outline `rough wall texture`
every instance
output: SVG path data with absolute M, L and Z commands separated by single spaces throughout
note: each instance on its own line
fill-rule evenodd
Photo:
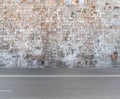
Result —
M 21 67 L 34 68 L 41 67 L 39 68 L 50 67 L 54 68 L 59 67 L 66 67 L 70 68 L 77 67 L 89 67 L 102 68 L 111 67 L 116 65 L 119 66 L 120 64 L 120 0 L 81 0 L 78 5 L 76 0 L 74 0 L 70 3 L 66 0 L 66 5 L 63 0 L 56 0 L 26 0 L 0 0 L 0 67 Z

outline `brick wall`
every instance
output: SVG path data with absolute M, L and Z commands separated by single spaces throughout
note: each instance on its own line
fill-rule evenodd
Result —
M 61 0 L 60 5 L 58 0 L 50 0 L 46 1 L 42 0 L 0 0 L 0 66 L 7 68 L 12 67 L 43 68 L 59 68 L 64 67 L 71 68 L 76 67 L 103 68 L 116 66 L 120 66 L 120 0 L 81 0 L 81 3 L 75 4 L 77 3 L 67 4 Z

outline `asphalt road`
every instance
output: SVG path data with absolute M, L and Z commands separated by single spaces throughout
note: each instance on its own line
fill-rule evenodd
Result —
M 40 68 L 34 69 L 24 69 L 20 68 L 22 69 L 17 68 L 13 68 L 9 69 L 10 68 L 6 69 L 8 68 L 0 68 L 0 75 L 120 75 L 120 68 L 115 68 L 101 69 L 83 69 L 79 68 L 69 69 L 64 68 L 60 69 L 38 69 Z
M 0 99 L 120 99 L 120 77 L 2 77 L 0 74 Z M 70 70 L 68 70 L 67 75 L 71 73 L 74 74 L 74 71 Z M 11 75 L 16 74 L 11 70 L 9 70 L 9 72 L 12 71 Z M 75 76 L 77 74 L 78 76 L 79 72 L 75 72 Z M 93 74 L 95 73 L 90 73 L 90 70 L 88 74 Z M 67 74 L 62 72 L 63 75 Z M 4 72 L 3 76 L 5 74 L 5 70 Z M 7 72 L 6 74 L 8 74 L 8 69 Z M 114 70 L 112 71 L 116 71 L 118 70 Z M 32 71 L 31 69 L 29 72 L 29 74 L 31 70 Z M 26 72 L 23 70 L 22 70 L 22 71 Z M 47 74 L 47 73 L 48 72 L 44 73 Z M 36 74 L 34 73 L 33 73 L 34 75 Z M 61 73 L 56 74 L 57 75 Z M 20 72 L 19 69 L 18 71 Z M 48 69 L 47 71 L 49 71 Z M 106 69 L 105 71 L 107 71 Z M 100 74 L 99 72 L 98 74 Z M 104 72 L 103 74 L 105 74 Z M 107 74 L 109 74 L 108 72 Z
M 120 78 L 0 78 L 0 99 L 119 99 L 120 97 Z

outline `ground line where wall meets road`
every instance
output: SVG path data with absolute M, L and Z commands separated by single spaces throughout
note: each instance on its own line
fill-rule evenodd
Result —
M 0 78 L 70 78 L 74 77 L 78 78 L 82 78 L 87 77 L 85 78 L 90 77 L 88 78 L 92 77 L 90 78 L 95 77 L 93 78 L 98 77 L 120 77 L 120 75 L 0 75 Z

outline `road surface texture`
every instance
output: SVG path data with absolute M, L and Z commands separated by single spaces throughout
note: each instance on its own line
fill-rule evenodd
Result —
M 10 69 L 1 69 L 0 72 L 0 99 L 120 99 L 120 76 L 118 75 L 120 71 L 119 69 L 101 70 L 76 70 L 78 69 L 70 70 L 54 70 L 54 73 L 53 70 L 46 69 L 48 70 L 34 70 L 36 69 L 30 70 L 26 70 L 20 69 L 22 70 L 14 69 L 16 70 Z M 33 76 L 31 75 L 38 75 L 35 77 L 31 77 Z M 111 75 L 108 77 L 104 75 L 106 75 Z M 29 75 L 30 77 L 25 76 L 25 75 Z M 71 75 L 71 77 L 66 77 L 70 75 Z M 84 75 L 82 76 L 77 76 L 79 75 Z M 46 76 L 43 75 L 48 75 L 48 77 Z M 86 77 L 88 76 L 87 75 L 92 75 L 90 76 Z M 51 76 L 50 78 L 49 76 L 50 74 Z M 73 78 L 72 76 L 73 74 L 74 76 Z M 16 75 L 16 77 L 13 76 Z M 22 76 L 22 77 L 19 76 L 23 75 Z M 56 77 L 54 76 L 55 74 L 56 76 Z M 114 77 L 111 76 L 114 75 Z M 59 76 L 62 75 L 64 76 Z M 86 76 L 84 77 L 85 74 Z M 97 76 L 93 76 L 94 75 L 95 75 Z M 103 75 L 105 76 L 100 76 Z

